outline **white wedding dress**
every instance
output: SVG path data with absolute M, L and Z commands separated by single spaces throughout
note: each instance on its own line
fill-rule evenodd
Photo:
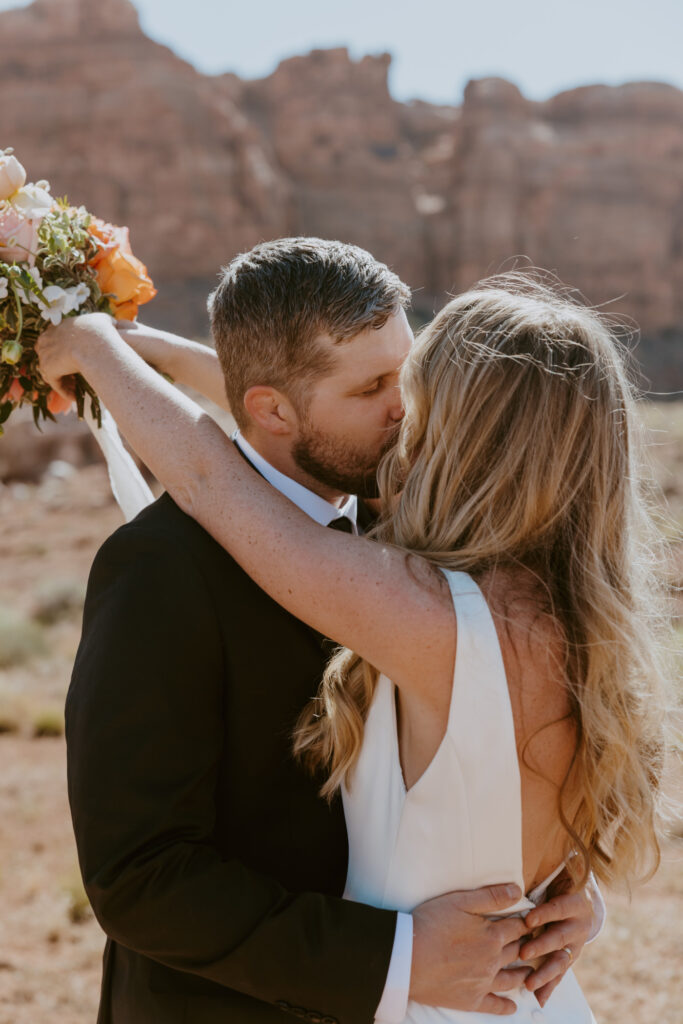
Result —
M 342 790 L 350 851 L 345 899 L 408 912 L 425 900 L 453 890 L 471 889 L 495 883 L 517 882 L 523 891 L 521 786 L 512 713 L 501 652 L 491 613 L 476 583 L 466 573 L 446 572 L 457 616 L 457 651 L 447 733 L 426 771 L 407 793 L 400 767 L 394 685 L 381 675 L 366 723 L 364 741 L 349 789 Z M 589 1024 L 595 1020 L 571 969 L 543 1008 L 526 988 L 505 994 L 517 1003 L 516 1015 L 507 1017 L 436 1008 L 409 1002 L 405 1021 L 414 1024 L 496 1024 L 502 1019 L 540 1024 Z M 505 913 L 510 915 L 529 910 L 542 900 L 554 874 Z

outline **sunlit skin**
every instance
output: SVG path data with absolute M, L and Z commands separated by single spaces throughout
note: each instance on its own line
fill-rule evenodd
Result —
M 348 341 L 335 344 L 329 337 L 321 336 L 319 344 L 333 352 L 333 367 L 311 383 L 304 410 L 299 409 L 287 395 L 271 387 L 263 386 L 251 387 L 243 400 L 251 422 L 244 432 L 248 441 L 275 467 L 333 504 L 340 505 L 352 487 L 345 491 L 339 481 L 331 484 L 311 474 L 296 456 L 297 444 L 313 445 L 315 452 L 332 471 L 347 462 L 349 466 L 349 483 L 353 483 L 353 470 L 373 474 L 384 450 L 393 437 L 403 414 L 399 386 L 399 372 L 413 342 L 413 335 L 404 311 L 400 309 L 379 329 L 367 329 Z

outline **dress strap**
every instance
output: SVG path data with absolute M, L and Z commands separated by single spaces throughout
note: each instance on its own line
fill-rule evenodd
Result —
M 476 849 L 473 855 L 493 882 L 515 880 L 523 889 L 521 779 L 519 769 L 514 724 L 505 669 L 496 626 L 484 596 L 474 579 L 465 572 L 444 571 L 452 595 L 457 625 L 457 642 L 448 730 L 460 760 L 472 799 L 470 808 L 478 824 L 472 829 Z M 501 860 L 501 840 L 506 846 Z

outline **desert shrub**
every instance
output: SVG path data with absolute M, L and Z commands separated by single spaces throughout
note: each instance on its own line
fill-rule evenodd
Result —
M 68 898 L 67 913 L 69 920 L 72 924 L 79 924 L 89 919 L 92 915 L 91 907 L 80 877 L 80 876 L 72 878 L 68 883 L 63 886 Z
M 79 581 L 66 579 L 53 581 L 44 585 L 36 594 L 32 609 L 32 616 L 34 620 L 42 625 L 51 625 L 80 613 L 83 607 L 85 595 L 85 585 Z
M 39 625 L 17 612 L 4 606 L 0 606 L 0 668 L 7 668 L 17 665 L 22 664 L 32 658 L 44 654 L 46 649 L 43 631 Z
M 35 738 L 56 737 L 62 736 L 64 732 L 64 719 L 62 713 L 55 710 L 49 709 L 45 709 L 36 713 L 33 722 L 32 733 Z
M 10 712 L 0 708 L 0 736 L 14 734 L 19 732 L 20 726 L 19 720 Z

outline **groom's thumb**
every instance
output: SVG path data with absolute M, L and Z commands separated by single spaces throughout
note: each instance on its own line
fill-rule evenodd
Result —
M 522 897 L 522 891 L 519 886 L 513 883 L 488 886 L 473 890 L 454 892 L 450 894 L 457 906 L 464 912 L 481 915 L 493 915 L 508 908 Z

